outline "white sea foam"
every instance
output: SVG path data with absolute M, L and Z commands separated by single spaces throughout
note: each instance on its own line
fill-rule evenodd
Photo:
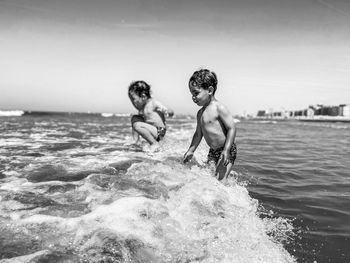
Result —
M 30 229 L 26 234 L 31 239 L 42 240 L 42 247 L 37 249 L 71 249 L 77 255 L 88 258 L 92 262 L 101 262 L 107 253 L 112 259 L 122 262 L 259 262 L 273 263 L 295 262 L 294 258 L 284 249 L 280 238 L 276 239 L 271 233 L 278 232 L 283 238 L 292 226 L 287 222 L 259 218 L 259 202 L 249 196 L 248 190 L 232 178 L 225 185 L 214 178 L 210 169 L 204 166 L 208 148 L 204 142 L 197 148 L 194 159 L 186 165 L 182 164 L 182 157 L 188 146 L 192 130 L 188 129 L 168 130 L 167 135 L 161 142 L 159 152 L 142 151 L 138 152 L 124 145 L 132 137 L 116 138 L 99 136 L 89 142 L 100 142 L 102 146 L 80 149 L 79 147 L 51 153 L 38 159 L 31 159 L 32 163 L 13 173 L 5 172 L 6 177 L 1 185 L 1 213 L 4 217 L 12 219 L 13 228 Z M 86 172 L 86 176 L 71 182 L 56 181 L 62 177 L 68 178 Z M 30 262 L 33 258 L 29 252 L 22 262 Z M 27 195 L 32 202 L 22 202 Z M 47 140 L 35 135 L 32 139 Z M 23 177 L 38 179 L 30 182 Z M 11 200 L 11 194 L 15 194 L 16 200 Z M 36 256 L 46 255 L 46 251 Z M 83 154 L 91 152 L 92 156 Z M 81 153 L 76 157 L 71 156 Z
M 119 117 L 128 117 L 132 114 L 128 113 L 101 113 L 101 116 L 104 117 L 114 117 L 112 116 Z
M 131 166 L 126 175 L 134 180 L 144 180 L 164 186 L 168 190 L 169 197 L 154 200 L 140 196 L 127 197 L 121 198 L 108 205 L 100 206 L 88 215 L 81 217 L 80 227 L 75 242 L 80 243 L 91 233 L 104 229 L 115 235 L 125 238 L 131 235 L 147 247 L 152 247 L 157 252 L 156 256 L 166 262 L 175 262 L 180 258 L 184 261 L 197 259 L 201 262 L 294 262 L 293 258 L 284 250 L 282 246 L 273 242 L 266 232 L 266 223 L 257 216 L 258 202 L 250 198 L 246 188 L 237 184 L 233 187 L 225 186 L 212 177 L 208 170 L 204 170 L 196 166 L 184 168 L 174 160 L 170 165 L 148 163 L 150 164 L 139 163 Z
M 44 255 L 48 254 L 49 252 L 49 250 L 43 250 L 41 251 L 40 251 L 33 253 L 29 255 L 21 256 L 9 259 L 6 259 L 0 260 L 0 263 L 20 263 L 33 262 L 34 259 L 38 257 Z
M 235 118 L 233 119 L 234 123 L 239 123 L 240 121 L 241 120 Z
M 0 146 L 20 146 L 29 145 L 29 143 L 26 143 L 25 140 L 18 138 L 11 138 L 1 139 L 0 137 Z
M 281 244 L 267 234 L 280 226 L 275 220 L 260 219 L 258 215 L 258 202 L 250 197 L 246 187 L 238 185 L 232 178 L 228 185 L 224 185 L 212 177 L 211 171 L 195 164 L 182 165 L 176 154 L 168 154 L 158 153 L 142 162 L 136 162 L 130 166 L 121 180 L 128 180 L 124 182 L 134 182 L 124 189 L 124 193 L 112 189 L 105 191 L 94 184 L 92 180 L 94 176 L 99 176 L 93 174 L 86 178 L 74 192 L 76 196 L 80 193 L 88 194 L 85 202 L 90 203 L 91 213 L 74 218 L 67 218 L 45 215 L 33 215 L 34 209 L 25 216 L 24 212 L 16 212 L 16 208 L 20 210 L 26 207 L 18 203 L 8 203 L 2 208 L 6 210 L 11 206 L 15 209 L 10 215 L 12 219 L 21 225 L 44 225 L 58 229 L 62 236 L 62 240 L 56 241 L 63 245 L 67 242 L 67 234 L 73 241 L 73 245 L 80 254 L 92 256 L 92 248 L 107 246 L 105 242 L 126 242 L 131 239 L 149 252 L 159 262 L 276 262 L 296 262 L 293 258 L 287 253 Z M 28 187 L 49 186 L 49 182 L 35 184 L 27 183 L 25 179 L 10 182 L 12 186 L 4 184 L 1 189 L 14 189 L 16 184 L 18 191 L 24 190 L 24 184 Z M 102 167 L 103 162 L 91 159 L 79 164 L 92 168 Z M 125 156 L 118 161 L 129 161 L 133 155 Z M 142 189 L 146 190 L 149 196 L 145 196 Z M 58 195 L 55 199 L 63 201 Z M 145 185 L 138 189 L 133 187 Z M 278 229 L 283 234 L 284 229 Z M 124 250 L 131 249 L 125 246 Z M 143 153 L 143 158 L 148 157 Z M 135 252 L 130 252 L 128 257 Z
M 111 113 L 101 113 L 101 116 L 104 117 L 111 117 L 115 114 Z
M 0 110 L 0 116 L 22 116 L 24 113 L 24 111 L 20 110 Z

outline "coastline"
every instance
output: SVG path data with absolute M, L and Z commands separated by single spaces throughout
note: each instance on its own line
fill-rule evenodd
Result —
M 313 122 L 345 122 L 350 123 L 350 117 L 344 116 L 329 116 L 319 115 L 321 116 L 317 116 L 309 117 L 303 116 L 291 118 L 277 117 L 267 117 L 269 118 L 263 117 L 259 117 L 247 118 L 247 120 L 251 120 L 270 121 L 294 121 Z

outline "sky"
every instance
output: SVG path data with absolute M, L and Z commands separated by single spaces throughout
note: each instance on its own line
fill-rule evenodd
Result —
M 299 110 L 314 104 L 335 105 L 350 104 L 350 1 L 344 0 L 139 0 L 0 0 L 0 109 L 13 110 L 30 110 L 129 113 L 135 111 L 127 95 L 128 84 L 136 80 L 143 80 L 151 85 L 152 96 L 179 114 L 195 114 L 199 107 L 192 102 L 188 87 L 188 81 L 193 72 L 206 67 L 218 75 L 217 99 L 225 104 L 234 115 L 255 114 L 259 110 Z

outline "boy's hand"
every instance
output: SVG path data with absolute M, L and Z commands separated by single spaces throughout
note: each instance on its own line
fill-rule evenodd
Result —
M 221 154 L 217 163 L 220 164 L 222 161 L 225 167 L 226 166 L 227 166 L 229 162 L 228 158 L 229 152 L 227 151 L 223 151 Z
M 183 162 L 186 163 L 190 160 L 192 159 L 194 153 L 191 151 L 189 151 L 184 154 Z
M 168 117 L 173 117 L 174 115 L 174 111 L 173 111 L 170 109 L 168 109 L 167 113 Z

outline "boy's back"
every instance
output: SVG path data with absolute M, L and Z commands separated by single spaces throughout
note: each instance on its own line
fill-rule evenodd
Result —
M 139 112 L 144 116 L 145 122 L 146 122 L 155 126 L 156 127 L 165 127 L 165 116 L 163 111 L 159 110 L 161 104 L 157 101 L 154 99 L 152 98 L 148 100 L 144 108 Z

